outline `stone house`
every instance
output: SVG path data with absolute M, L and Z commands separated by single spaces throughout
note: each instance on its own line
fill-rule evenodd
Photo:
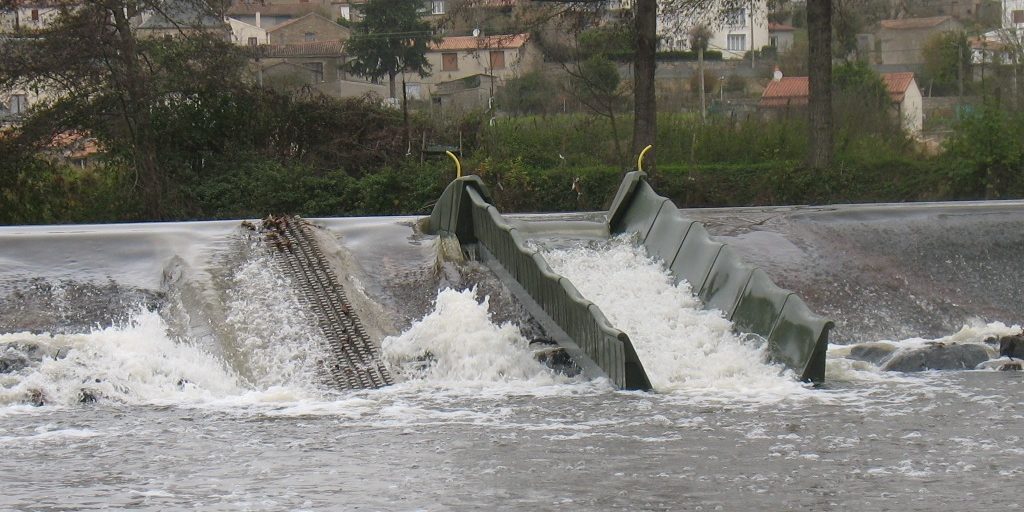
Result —
M 721 51 L 724 59 L 742 59 L 749 50 L 758 50 L 771 44 L 767 15 L 766 0 L 758 0 L 747 6 L 707 11 L 698 16 L 680 15 L 669 10 L 660 10 L 657 19 L 657 32 L 659 39 L 659 51 L 690 50 L 690 31 L 696 26 L 702 24 L 708 27 L 712 33 L 708 46 L 709 50 Z
M 301 17 L 277 25 L 267 30 L 267 36 L 271 45 L 284 45 L 304 42 L 323 41 L 343 41 L 351 38 L 351 30 L 338 24 L 334 21 L 314 12 Z
M 29 0 L 14 3 L 8 8 L 0 9 L 0 32 L 6 32 L 18 29 L 42 29 L 52 22 L 60 12 L 61 6 L 65 5 L 58 1 L 46 0 Z
M 226 12 L 226 16 L 259 28 L 269 30 L 283 23 L 306 16 L 311 13 L 317 13 L 331 20 L 335 20 L 342 16 L 342 10 L 338 4 L 330 0 L 323 0 L 276 2 L 272 0 L 233 0 Z
M 888 66 L 907 66 L 912 67 L 922 65 L 924 61 L 921 51 L 929 39 L 938 34 L 945 32 L 963 30 L 963 24 L 949 16 L 938 16 L 926 18 L 910 18 L 881 20 L 877 39 L 880 50 L 880 64 Z
M 438 83 L 451 81 L 476 75 L 485 75 L 492 76 L 500 83 L 525 73 L 539 68 L 543 60 L 541 51 L 534 42 L 530 41 L 530 34 L 512 34 L 477 37 L 469 36 L 444 37 L 440 42 L 429 44 L 426 56 L 428 62 L 431 66 L 431 75 L 423 79 L 423 83 L 433 88 Z
M 893 110 L 893 114 L 897 116 L 904 131 L 912 135 L 920 134 L 923 126 L 923 97 L 912 72 L 898 72 L 896 73 L 882 73 L 881 77 L 889 94 Z M 808 104 L 809 86 L 808 77 L 784 77 L 777 71 L 775 76 L 765 88 L 758 106 L 769 117 L 776 116 L 789 110 L 805 108 Z
M 265 84 L 271 87 L 283 90 L 294 90 L 307 87 L 337 98 L 360 96 L 370 93 L 383 97 L 387 96 L 387 86 L 371 83 L 357 76 L 350 75 L 342 67 L 347 61 L 342 40 L 304 42 L 281 45 L 271 45 L 263 48 L 263 57 L 258 64 Z

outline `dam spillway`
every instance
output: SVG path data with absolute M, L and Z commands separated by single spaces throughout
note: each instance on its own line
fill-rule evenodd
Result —
M 830 345 L 824 385 L 798 393 L 768 393 L 750 380 L 729 394 L 720 386 L 642 393 L 617 391 L 605 381 L 553 376 L 535 363 L 529 372 L 479 371 L 494 367 L 492 346 L 512 347 L 516 362 L 530 363 L 526 346 L 533 333 L 502 294 L 500 278 L 485 287 L 488 268 L 473 261 L 436 271 L 436 238 L 416 230 L 416 217 L 311 219 L 325 255 L 355 306 L 370 337 L 414 339 L 438 358 L 446 348 L 477 350 L 470 342 L 486 341 L 472 366 L 455 367 L 443 377 L 397 378 L 394 386 L 338 392 L 315 388 L 318 335 L 315 315 L 306 315 L 267 242 L 252 243 L 238 221 L 87 226 L 13 226 L 0 228 L 0 347 L 39 347 L 44 361 L 0 376 L 0 472 L 0 508 L 260 509 L 476 509 L 496 503 L 515 511 L 563 508 L 583 510 L 688 510 L 1012 509 L 1024 505 L 1013 485 L 1024 473 L 1019 443 L 1023 435 L 1016 372 L 983 371 L 892 373 L 843 357 L 844 346 Z M 898 273 L 953 265 L 973 278 L 1013 280 L 1015 262 L 996 257 L 1007 238 L 979 236 L 945 250 L 924 239 L 949 226 L 929 216 L 952 215 L 965 232 L 997 233 L 1018 224 L 1009 203 L 808 207 L 683 211 L 685 217 L 702 221 L 711 235 L 837 322 L 834 338 L 856 341 L 904 338 L 870 337 L 873 327 L 862 317 L 920 337 L 919 321 L 938 324 L 922 343 L 961 343 L 1011 331 L 1014 304 L 991 316 L 969 308 L 979 292 L 970 287 L 931 298 L 960 301 L 963 317 L 924 307 L 905 325 L 891 304 L 861 293 L 813 293 L 844 282 L 821 268 L 863 280 L 865 290 L 891 281 L 892 272 L 844 274 L 876 246 L 858 247 L 920 207 L 914 227 L 880 237 L 898 254 L 915 245 L 930 249 L 892 269 Z M 555 223 L 573 225 L 573 238 L 594 241 L 596 259 L 609 258 L 606 212 L 553 215 L 505 215 L 530 244 L 541 241 L 557 247 Z M 18 392 L 41 388 L 49 402 L 33 407 Z M 1008 323 L 1001 328 L 953 323 L 968 316 Z M 79 389 L 89 386 L 98 400 L 79 404 Z M 365 295 L 382 304 L 383 314 L 358 303 Z M 848 212 L 875 208 L 874 213 L 836 222 Z M 625 243 L 614 251 L 629 249 L 640 258 L 647 248 Z M 187 313 L 179 319 L 170 307 L 179 297 Z M 973 255 L 986 253 L 985 267 L 970 268 Z M 1002 292 L 993 287 L 985 301 L 998 306 Z M 461 289 L 437 293 L 443 281 Z M 965 264 L 950 256 L 964 250 Z

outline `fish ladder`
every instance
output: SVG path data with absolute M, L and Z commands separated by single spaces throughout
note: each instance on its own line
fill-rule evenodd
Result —
M 298 290 L 300 303 L 313 312 L 327 345 L 325 349 L 333 356 L 331 361 L 322 361 L 318 370 L 328 385 L 341 390 L 379 388 L 393 383 L 393 378 L 383 363 L 379 350 L 367 334 L 359 318 L 353 309 L 337 276 L 331 268 L 312 232 L 313 226 L 306 220 L 293 216 L 269 217 L 263 220 L 259 229 L 266 244 L 274 251 L 278 265 L 291 278 Z M 257 230 L 253 224 L 245 224 L 250 229 Z

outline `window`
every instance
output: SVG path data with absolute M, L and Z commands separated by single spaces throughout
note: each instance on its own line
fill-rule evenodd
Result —
M 778 42 L 778 37 L 776 36 L 770 36 L 770 40 L 769 45 L 772 47 L 777 48 L 779 47 Z
M 737 8 L 735 9 L 730 9 L 726 14 L 726 25 L 733 27 L 746 27 L 746 19 L 745 8 Z
M 458 71 L 458 57 L 457 53 L 442 53 L 442 71 Z
M 39 11 L 38 9 L 32 9 L 31 12 L 31 19 L 33 22 L 37 22 L 40 20 L 40 16 Z
M 316 41 L 316 34 L 313 32 L 306 32 L 304 35 L 304 41 L 310 42 L 311 41 Z
M 348 20 L 352 21 L 351 13 L 351 9 L 349 5 L 343 5 L 341 6 L 340 7 L 340 14 L 342 18 Z
M 11 114 L 20 114 L 25 112 L 28 108 L 28 102 L 26 94 L 15 94 L 10 97 L 10 101 L 9 110 Z
M 256 37 L 248 37 L 247 42 L 250 47 L 254 47 L 258 46 L 258 38 Z
M 445 12 L 445 5 L 444 0 L 432 0 L 431 4 L 432 6 L 431 13 L 435 15 L 444 14 Z
M 407 83 L 405 85 L 406 99 L 417 100 L 422 99 L 422 89 L 421 84 L 415 83 Z
M 311 76 L 314 83 L 319 83 L 324 81 L 324 67 L 323 62 L 308 62 L 303 65 L 308 68 L 311 72 Z
M 745 34 L 729 34 L 727 38 L 727 50 L 732 51 L 746 51 Z
M 505 51 L 490 51 L 490 68 L 493 70 L 505 69 Z
M 1024 23 L 1024 10 L 1013 10 L 1012 13 L 1012 20 L 1014 24 L 1019 24 Z

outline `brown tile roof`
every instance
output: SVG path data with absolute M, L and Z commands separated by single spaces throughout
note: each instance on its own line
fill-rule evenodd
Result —
M 771 80 L 764 90 L 758 106 L 768 108 L 781 108 L 793 106 L 806 106 L 808 102 L 808 96 L 809 86 L 808 77 L 784 77 L 779 80 Z M 906 93 L 914 79 L 914 72 L 899 72 L 897 73 L 882 73 L 881 77 L 886 86 L 893 104 L 903 102 Z
M 768 23 L 768 30 L 771 32 L 782 32 L 795 31 L 795 27 L 787 24 L 773 23 Z
M 281 45 L 271 45 L 265 46 L 264 57 L 269 58 L 303 57 L 326 56 L 338 56 L 342 55 L 344 46 L 343 41 L 337 40 L 327 40 L 323 41 L 315 41 Z
M 952 20 L 951 16 L 938 16 L 936 17 L 894 19 L 882 20 L 880 23 L 881 28 L 886 29 L 902 30 L 907 29 L 920 29 L 933 28 L 947 21 Z
M 449 51 L 472 50 L 499 49 L 514 49 L 522 47 L 529 40 L 529 34 L 521 34 L 486 36 L 481 37 L 463 36 L 446 37 L 437 43 L 432 43 L 428 46 L 430 51 Z

